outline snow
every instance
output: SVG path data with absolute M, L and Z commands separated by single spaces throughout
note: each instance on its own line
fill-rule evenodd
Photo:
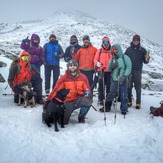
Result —
M 13 95 L 4 96 L 3 93 L 12 93 L 11 88 L 5 83 L 0 83 L 0 163 L 86 163 L 136 163 L 163 163 L 162 153 L 163 149 L 163 118 L 159 117 L 152 117 L 149 113 L 149 106 L 158 106 L 163 96 L 163 92 L 146 90 L 142 90 L 142 105 L 140 110 L 135 110 L 135 100 L 133 100 L 133 107 L 129 108 L 129 111 L 125 118 L 121 115 L 118 102 L 116 121 L 115 123 L 115 110 L 113 107 L 110 113 L 106 113 L 106 127 L 104 120 L 104 114 L 96 111 L 92 107 L 87 115 L 86 124 L 78 124 L 77 119 L 78 109 L 72 115 L 69 124 L 62 128 L 59 127 L 59 132 L 54 132 L 54 126 L 48 128 L 42 121 L 42 106 L 38 104 L 34 108 L 19 106 L 13 103 Z M 0 45 L 1 49 L 5 50 L 5 54 L 0 55 L 0 61 L 7 63 L 7 67 L 0 68 L 0 72 L 7 81 L 9 67 L 12 61 L 3 56 L 9 52 L 12 54 L 18 53 L 22 50 L 19 47 L 20 41 L 33 33 L 39 34 L 41 41 L 41 46 L 48 41 L 48 37 L 52 33 L 56 34 L 59 42 L 65 50 L 69 43 L 69 39 L 72 34 L 77 34 L 80 45 L 84 34 L 90 34 L 92 44 L 98 48 L 100 47 L 102 37 L 106 35 L 110 37 L 112 44 L 116 43 L 120 43 L 124 50 L 129 46 L 132 36 L 136 33 L 117 25 L 97 20 L 81 13 L 70 14 L 58 12 L 46 20 L 16 23 L 17 24 L 0 24 Z M 163 56 L 162 47 L 146 39 L 142 35 L 141 40 L 143 46 L 151 51 L 151 60 L 149 64 L 143 66 L 146 71 L 162 73 L 161 65 L 163 61 Z M 67 65 L 62 60 L 61 65 L 61 74 L 64 74 Z M 101 107 L 97 105 L 97 95 L 93 100 L 93 105 L 97 110 Z M 44 67 L 42 65 L 41 74 L 43 80 L 42 86 L 44 91 Z M 144 73 L 145 78 L 150 77 Z M 160 79 L 160 84 L 163 82 Z M 135 99 L 135 91 L 134 96 Z
M 77 123 L 77 119 L 78 109 L 72 115 L 69 124 L 62 128 L 59 127 L 59 132 L 54 132 L 54 125 L 50 129 L 44 124 L 42 122 L 42 106 L 38 104 L 35 108 L 19 106 L 13 103 L 13 95 L 4 96 L 1 94 L 12 92 L 8 86 L 5 91 L 6 83 L 0 85 L 0 99 L 1 103 L 0 108 L 0 163 L 11 163 L 15 162 L 20 163 L 46 163 L 44 162 L 50 163 L 54 162 L 59 163 L 75 163 L 77 162 L 82 163 L 86 162 L 93 163 L 104 163 L 108 162 L 117 163 L 155 163 L 153 162 L 162 163 L 163 161 L 162 155 L 163 147 L 163 140 L 162 142 L 163 134 L 163 119 L 160 117 L 152 117 L 149 113 L 149 108 L 151 105 L 155 106 L 159 106 L 159 103 L 162 99 L 162 92 L 153 92 L 153 97 L 150 91 L 146 90 L 142 90 L 142 108 L 138 111 L 133 107 L 129 109 L 129 113 L 127 114 L 125 119 L 121 114 L 119 108 L 119 102 L 117 109 L 116 124 L 115 121 L 115 111 L 113 107 L 110 113 L 106 113 L 106 127 L 104 120 L 104 114 L 97 111 L 91 108 L 87 115 L 86 124 L 81 124 Z M 5 74 L 5 79 L 7 79 L 8 67 L 3 67 L 1 72 Z M 61 74 L 63 74 L 66 67 L 65 63 L 61 61 Z M 97 105 L 97 97 L 94 97 L 93 105 L 98 111 L 99 107 Z M 5 60 L 10 66 L 10 60 L 6 59 Z M 43 66 L 42 68 L 42 76 L 43 74 Z M 133 105 L 135 105 L 135 101 L 133 101 Z

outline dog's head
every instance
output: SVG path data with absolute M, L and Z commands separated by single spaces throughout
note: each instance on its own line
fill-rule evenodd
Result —
M 56 100 L 60 102 L 64 102 L 67 96 L 70 91 L 70 89 L 59 89 L 61 90 L 57 91 L 55 98 Z
M 20 89 L 24 90 L 28 92 L 31 92 L 32 90 L 32 86 L 30 82 L 24 82 L 19 85 Z

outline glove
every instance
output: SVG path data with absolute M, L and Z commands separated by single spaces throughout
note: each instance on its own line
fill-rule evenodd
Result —
M 113 70 L 118 67 L 118 62 L 113 62 L 115 63 L 111 63 L 109 67 L 112 71 Z
M 97 62 L 96 65 L 97 67 L 101 67 L 102 65 L 102 63 L 101 62 Z
M 146 56 L 145 54 L 145 61 L 148 62 L 149 62 L 150 58 L 151 57 L 147 54 Z
M 30 40 L 28 39 L 28 35 L 27 38 L 22 40 L 22 41 L 24 44 L 28 43 L 26 44 L 30 43 Z
M 119 84 L 122 85 L 126 79 L 126 76 L 122 76 L 119 80 Z

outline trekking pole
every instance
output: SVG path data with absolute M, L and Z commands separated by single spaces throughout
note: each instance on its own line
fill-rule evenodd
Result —
M 97 110 L 92 104 L 91 107 L 93 107 L 93 108 L 96 112 Z
M 1 95 L 7 96 L 10 95 L 15 95 L 12 93 L 5 93 Z
M 104 100 L 104 117 L 105 127 L 106 125 L 106 113 L 105 100 L 106 102 L 105 95 L 105 88 L 104 75 L 104 67 L 102 70 L 102 80 L 103 84 L 102 82 L 103 86 L 103 90 Z
M 8 83 L 7 85 L 4 90 L 6 90 L 8 86 Z
M 121 103 L 122 109 L 124 107 L 124 103 L 125 101 L 124 96 L 124 92 L 125 88 L 124 90 L 124 84 L 122 84 L 121 89 L 121 93 L 122 97 L 121 95 L 122 99 Z M 124 120 L 125 118 L 125 113 L 124 115 Z
M 120 76 L 119 78 L 120 74 L 121 67 L 120 67 L 117 72 L 118 83 L 116 84 L 118 84 L 117 89 L 117 95 L 115 101 L 116 101 L 115 108 L 115 113 L 114 120 L 114 124 L 116 124 L 116 117 L 117 109 L 117 105 L 119 94 L 119 80 Z

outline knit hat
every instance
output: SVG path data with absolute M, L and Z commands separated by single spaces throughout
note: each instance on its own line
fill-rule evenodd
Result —
M 57 37 L 53 34 L 51 34 L 49 38 L 50 40 L 53 36 L 55 38 Z
M 90 42 L 90 37 L 87 35 L 86 34 L 83 38 L 83 42 L 85 40 L 89 40 Z
M 78 62 L 76 60 L 72 59 L 68 61 L 67 66 L 68 67 L 72 65 L 74 65 L 78 67 Z
M 77 35 L 73 35 L 69 38 L 71 39 L 69 40 L 74 39 L 78 40 L 76 36 Z
M 138 35 L 134 35 L 133 37 L 133 41 L 136 40 L 140 41 L 140 36 Z

